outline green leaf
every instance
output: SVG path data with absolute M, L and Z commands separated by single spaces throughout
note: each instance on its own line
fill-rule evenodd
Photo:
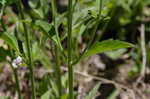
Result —
M 53 94 L 53 90 L 48 90 L 48 91 L 44 93 L 41 97 L 41 99 L 57 99 Z
M 129 43 L 117 40 L 115 40 L 109 39 L 111 40 L 107 40 L 100 42 L 95 43 L 94 45 L 89 48 L 89 50 L 87 50 L 87 53 L 86 51 L 82 58 L 88 57 L 93 55 L 96 54 L 105 52 L 119 49 L 124 48 L 134 47 L 133 46 L 133 45 Z
M 99 13 L 95 10 L 89 10 L 89 14 L 94 18 L 97 18 L 98 14 Z
M 67 85 L 68 79 L 68 73 L 65 73 L 62 77 L 62 86 L 65 88 L 67 88 L 68 84 Z
M 42 9 L 34 9 L 30 10 L 29 14 L 34 18 L 37 19 L 43 19 L 44 17 Z
M 47 22 L 41 20 L 37 20 L 35 23 L 35 25 L 39 27 L 45 32 L 48 37 L 54 41 L 61 50 L 63 50 L 63 49 L 60 42 L 61 42 L 59 37 L 57 40 L 55 28 L 52 24 L 50 24 Z
M 48 23 L 48 22 L 40 20 L 37 20 L 35 23 L 36 26 L 40 27 L 43 31 L 47 33 L 49 32 L 53 33 L 49 35 L 51 36 L 55 35 L 55 30 L 53 25 Z
M 93 99 L 95 97 L 100 86 L 100 83 L 98 83 L 89 93 L 85 98 L 86 99 Z
M 54 93 L 53 95 L 56 94 L 54 95 L 59 96 L 57 84 L 56 86 L 56 83 L 51 80 L 50 83 L 52 87 L 52 89 Z
M 121 56 L 128 50 L 124 48 L 122 49 L 121 49 L 113 51 L 105 52 L 106 55 L 113 59 L 117 59 L 121 57 Z
M 119 89 L 115 89 L 107 98 L 108 99 L 116 99 L 120 92 L 120 90 Z
M 35 62 L 36 61 L 41 61 L 41 63 L 42 63 L 44 67 L 48 69 L 49 68 L 51 68 L 51 61 L 50 63 L 48 55 L 44 52 L 46 51 L 41 48 L 40 47 L 37 42 L 36 42 L 32 44 L 32 56 Z
M 69 95 L 70 94 L 63 94 L 61 97 L 61 99 L 67 99 Z
M 13 3 L 17 2 L 17 0 L 0 0 L 0 4 L 4 5 L 8 4 L 6 5 L 9 5 Z
M 0 99 L 10 99 L 10 97 L 6 96 L 0 96 Z
M 0 62 L 5 61 L 6 57 L 9 56 L 10 56 L 10 50 L 6 50 L 2 47 L 0 47 Z
M 5 5 L 7 1 L 5 0 L 1 0 L 0 3 L 0 4 Z
M 50 91 L 48 89 L 48 91 L 44 93 L 41 97 L 41 99 L 49 99 L 50 97 Z
M 17 41 L 15 37 L 15 36 L 12 35 L 6 32 L 2 33 L 0 33 L 0 38 L 4 40 L 11 48 L 18 52 L 19 52 L 19 49 Z

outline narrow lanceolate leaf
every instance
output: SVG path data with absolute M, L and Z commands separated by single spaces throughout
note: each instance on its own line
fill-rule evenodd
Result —
M 97 93 L 100 86 L 100 83 L 98 83 L 89 93 L 85 98 L 86 99 L 94 99 Z
M 109 39 L 111 40 L 107 40 L 100 42 L 95 43 L 94 45 L 89 48 L 89 50 L 87 50 L 87 53 L 86 51 L 82 58 L 88 57 L 93 55 L 96 54 L 105 52 L 119 49 L 124 48 L 128 48 L 133 47 L 133 45 L 129 43 L 117 40 L 115 40 Z
M 4 32 L 5 33 L 0 33 L 0 39 L 2 39 L 13 49 L 18 52 L 19 52 L 19 49 L 17 41 L 15 37 L 16 36 L 11 35 L 10 33 Z

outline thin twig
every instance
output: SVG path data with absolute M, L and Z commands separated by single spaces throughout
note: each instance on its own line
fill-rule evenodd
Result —
M 90 75 L 86 73 L 75 70 L 74 73 L 85 77 L 92 78 L 90 79 L 101 81 L 103 83 L 107 83 L 115 85 L 115 87 L 120 89 L 120 88 L 125 90 L 129 92 L 130 92 L 130 93 L 132 97 L 132 99 L 137 99 L 135 98 L 135 94 L 134 90 L 124 85 L 111 80 L 106 79 L 102 77 L 98 77 L 91 75 Z M 62 66 L 61 69 L 62 71 L 66 71 L 67 73 L 68 69 L 67 68 Z M 50 70 L 46 70 L 45 73 L 52 73 L 55 71 Z
M 145 41 L 145 26 L 142 22 L 140 29 L 139 28 L 140 32 L 141 44 L 142 61 L 142 63 L 140 75 L 135 84 L 136 87 L 139 83 L 143 83 L 143 80 L 145 76 L 146 67 L 146 63 L 147 59 L 146 60 L 147 53 L 146 55 Z
M 109 83 L 115 85 L 116 88 L 121 88 L 126 90 L 130 92 L 132 96 L 132 99 L 135 99 L 135 95 L 133 90 L 130 88 L 124 85 L 118 83 L 114 81 L 106 79 L 101 77 L 97 77 L 92 75 L 90 75 L 86 73 L 80 72 L 75 70 L 74 73 L 78 74 L 85 77 L 88 77 L 95 80 L 101 81 L 103 83 Z M 68 71 L 68 69 L 64 67 L 62 67 L 60 68 L 64 71 Z
M 142 57 L 142 66 L 141 75 L 143 78 L 145 74 L 146 64 L 146 54 L 145 41 L 145 25 L 143 24 L 141 24 L 141 28 L 140 29 L 141 33 L 140 37 L 141 35 L 141 43 Z

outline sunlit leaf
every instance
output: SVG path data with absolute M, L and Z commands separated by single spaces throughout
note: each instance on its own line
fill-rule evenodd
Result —
M 85 53 L 82 58 L 83 58 L 94 55 L 95 54 L 101 53 L 105 52 L 119 49 L 124 48 L 134 47 L 133 46 L 133 45 L 129 43 L 117 40 L 115 40 L 109 39 L 111 40 L 107 40 L 100 42 L 95 43 L 94 45 L 89 48 L 89 51 L 88 49 L 86 53 L 85 51 Z

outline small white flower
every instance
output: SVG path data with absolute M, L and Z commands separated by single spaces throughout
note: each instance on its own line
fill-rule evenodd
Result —
M 22 63 L 22 59 L 19 55 L 15 60 L 16 64 L 21 64 Z
M 17 68 L 20 63 L 21 65 L 22 61 L 22 59 L 19 55 L 17 58 L 13 60 L 12 65 L 14 68 Z
M 16 68 L 18 67 L 13 61 L 12 65 L 15 69 Z

